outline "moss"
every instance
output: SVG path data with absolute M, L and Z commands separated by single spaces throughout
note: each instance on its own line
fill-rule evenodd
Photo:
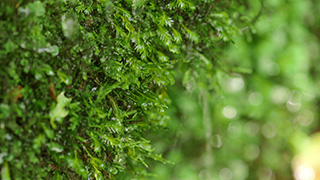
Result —
M 0 24 L 1 92 L 0 117 L 0 163 L 3 172 L 2 179 L 93 179 L 112 179 L 121 174 L 129 174 L 137 178 L 147 175 L 145 159 L 150 158 L 167 164 L 169 161 L 154 153 L 149 141 L 143 137 L 143 133 L 150 130 L 164 128 L 169 117 L 165 111 L 170 101 L 165 88 L 175 82 L 175 65 L 179 65 L 186 74 L 184 81 L 186 83 L 199 76 L 206 76 L 207 81 L 201 82 L 209 87 L 214 86 L 214 73 L 216 66 L 216 56 L 223 48 L 220 42 L 229 42 L 241 22 L 241 14 L 235 9 L 236 5 L 229 2 L 190 0 L 160 1 L 130 0 L 101 0 L 97 1 L 85 0 L 58 1 L 52 0 L 34 1 L 1 1 Z

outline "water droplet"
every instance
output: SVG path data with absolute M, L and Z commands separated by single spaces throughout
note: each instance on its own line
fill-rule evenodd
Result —
M 116 168 L 112 167 L 111 167 L 109 171 L 110 173 L 114 174 L 114 175 L 118 173 L 118 170 Z
M 63 149 L 58 147 L 52 147 L 51 150 L 59 153 L 63 151 Z
M 121 164 L 125 163 L 127 161 L 123 158 L 119 158 L 118 162 Z
M 145 108 L 148 106 L 147 103 L 142 103 L 142 106 Z
M 95 152 L 99 152 L 100 151 L 100 147 L 99 146 L 94 149 Z
M 70 79 L 69 78 L 65 80 L 65 82 L 67 85 L 70 84 Z
M 11 134 L 6 134 L 5 138 L 9 141 L 13 138 L 9 135 Z
M 91 93 L 92 93 L 96 92 L 97 88 L 98 87 L 94 87 L 91 89 Z

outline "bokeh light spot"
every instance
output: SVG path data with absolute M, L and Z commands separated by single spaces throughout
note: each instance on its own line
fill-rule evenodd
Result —
M 261 93 L 258 92 L 254 92 L 250 94 L 249 99 L 249 103 L 254 106 L 257 106 L 261 104 L 263 100 L 263 95 L 262 97 Z
M 235 77 L 233 77 L 227 78 L 225 85 L 226 90 L 229 92 L 233 93 L 241 91 L 244 87 L 244 83 L 245 84 L 243 79 L 239 76 Z
M 308 78 L 306 74 L 302 73 L 295 75 L 294 79 L 294 83 L 296 87 L 301 88 L 303 88 L 307 86 L 308 82 Z
M 227 106 L 223 108 L 223 114 L 226 118 L 230 119 L 234 118 L 237 114 L 237 110 L 233 107 L 231 106 Z
M 276 104 L 281 104 L 286 102 L 289 97 L 289 93 L 290 93 L 288 89 L 284 87 L 280 86 L 276 86 L 273 90 L 271 100 L 272 98 L 272 102 Z
M 211 142 L 213 147 L 216 148 L 220 148 L 221 147 L 223 143 L 222 144 L 222 139 L 220 135 L 218 134 L 217 134 L 213 136 L 212 142 Z
M 294 170 L 294 176 L 296 179 L 297 180 L 315 180 L 315 172 L 313 168 L 306 165 L 301 165 L 297 166 Z
M 258 179 L 261 180 L 271 180 L 273 176 L 273 173 L 271 169 L 267 168 L 261 168 L 257 171 Z
M 220 170 L 219 175 L 220 179 L 223 180 L 231 180 L 233 175 L 231 170 L 228 168 L 224 168 Z
M 256 145 L 254 144 L 250 144 L 246 146 L 245 145 L 244 152 L 244 156 L 247 160 L 251 161 L 255 159 L 259 156 L 260 152 L 260 148 Z
M 296 112 L 300 110 L 301 106 L 301 94 L 295 91 L 294 90 L 286 104 L 287 109 L 291 112 Z
M 256 123 L 252 121 L 248 122 L 247 122 L 245 126 L 245 131 L 248 135 L 253 136 L 254 136 L 259 132 L 260 128 L 259 124 Z
M 307 126 L 311 124 L 313 122 L 314 118 L 313 112 L 307 109 L 308 110 L 306 110 L 299 114 L 297 118 L 296 117 L 295 122 L 297 122 L 301 125 L 303 126 Z
M 269 123 L 265 123 L 262 128 L 262 134 L 267 138 L 273 138 L 275 137 L 277 133 L 277 129 L 273 123 L 267 122 Z

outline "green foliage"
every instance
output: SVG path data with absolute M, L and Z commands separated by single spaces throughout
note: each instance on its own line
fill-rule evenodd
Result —
M 265 0 L 263 12 L 252 29 L 250 25 L 241 29 L 244 34 L 233 39 L 237 47 L 233 46 L 226 47 L 218 62 L 219 68 L 215 68 L 215 79 L 219 86 L 213 86 L 219 93 L 208 91 L 207 83 L 199 84 L 206 81 L 208 76 L 202 75 L 196 81 L 194 73 L 190 75 L 191 71 L 177 73 L 177 82 L 181 85 L 168 88 L 168 93 L 173 101 L 168 111 L 172 118 L 168 125 L 169 129 L 177 129 L 175 133 L 162 134 L 161 138 L 165 139 L 165 143 L 159 139 L 157 134 L 152 138 L 156 149 L 166 154 L 168 158 L 173 160 L 177 165 L 169 167 L 157 163 L 153 167 L 153 171 L 158 173 L 161 179 L 197 179 L 246 180 L 266 180 L 319 179 L 319 168 L 318 153 L 319 115 L 319 39 L 320 41 L 319 26 L 320 19 L 319 12 L 320 2 L 310 0 L 304 1 L 292 0 Z M 254 15 L 260 14 L 261 3 L 253 0 L 247 3 L 247 13 Z M 189 87 L 190 92 L 186 94 L 184 87 Z M 313 135 L 309 140 L 308 135 L 318 133 Z M 301 156 L 295 156 L 298 151 Z M 311 173 L 306 173 L 306 168 Z
M 175 80 L 173 66 L 177 63 L 186 75 L 184 81 L 186 85 L 194 78 L 208 80 L 199 82 L 212 88 L 215 84 L 214 69 L 218 64 L 216 57 L 222 49 L 224 42 L 229 42 L 232 35 L 238 31 L 238 25 L 248 23 L 242 15 L 241 5 L 232 1 L 196 0 L 154 1 L 136 0 L 101 0 L 97 1 L 85 0 L 49 0 L 37 1 L 5 0 L 0 2 L 0 41 L 1 45 L 0 52 L 1 63 L 0 80 L 1 84 L 0 127 L 0 164 L 2 168 L 2 179 L 112 179 L 130 174 L 135 178 L 141 178 L 149 175 L 143 167 L 147 167 L 146 158 L 168 163 L 160 154 L 156 154 L 148 139 L 144 137 L 145 132 L 165 129 L 169 116 L 165 111 L 170 101 L 166 91 L 168 85 L 172 85 Z

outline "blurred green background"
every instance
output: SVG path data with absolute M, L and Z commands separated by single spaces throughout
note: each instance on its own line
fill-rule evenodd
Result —
M 320 159 L 318 154 L 320 141 L 316 134 L 319 129 L 319 72 L 320 68 L 319 55 L 320 19 L 320 2 L 316 0 L 264 0 L 262 14 L 252 27 L 244 27 L 234 39 L 235 43 L 227 46 L 224 52 L 219 58 L 220 63 L 215 73 L 217 87 L 212 91 L 201 87 L 201 83 L 192 78 L 185 83 L 182 73 L 177 74 L 177 85 L 170 88 L 168 93 L 172 100 L 168 113 L 172 116 L 172 120 L 168 122 L 168 130 L 164 132 L 157 132 L 146 134 L 153 140 L 156 151 L 163 154 L 168 159 L 176 164 L 170 166 L 149 161 L 151 173 L 158 174 L 153 179 L 192 180 L 198 179 L 231 180 L 308 180 L 319 179 L 319 167 Z M 261 7 L 260 1 L 251 0 L 247 2 L 248 9 L 252 9 L 252 16 L 258 14 Z

